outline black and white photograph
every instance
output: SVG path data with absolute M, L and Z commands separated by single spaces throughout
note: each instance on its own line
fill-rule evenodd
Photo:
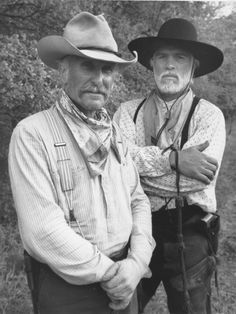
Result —
M 0 7 L 0 296 L 0 314 L 236 314 L 236 54 L 236 1 L 180 1 L 50 0 L 1 0 Z

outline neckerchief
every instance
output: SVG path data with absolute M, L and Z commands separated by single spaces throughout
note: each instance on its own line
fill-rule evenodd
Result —
M 69 128 L 77 143 L 80 149 L 90 173 L 91 176 L 96 176 L 102 173 L 104 169 L 111 146 L 112 147 L 119 161 L 121 160 L 120 151 L 117 144 L 120 140 L 117 136 L 116 130 L 106 110 L 103 108 L 95 112 L 95 118 L 88 117 L 78 109 L 67 95 L 62 90 L 61 96 L 56 104 L 57 109 Z
M 173 144 L 177 144 L 189 112 L 190 110 L 193 99 L 193 94 L 192 90 L 190 90 L 180 97 L 175 103 L 173 102 L 167 103 L 168 108 L 170 111 L 170 118 L 157 143 L 157 146 L 163 149 L 168 147 Z M 143 116 L 145 132 L 145 143 L 149 146 L 153 145 L 151 138 L 155 138 L 159 130 L 164 123 L 167 115 L 168 111 L 164 102 L 158 95 L 156 91 L 154 90 L 147 99 L 144 105 L 144 114 Z M 173 107 L 170 106 L 174 103 Z

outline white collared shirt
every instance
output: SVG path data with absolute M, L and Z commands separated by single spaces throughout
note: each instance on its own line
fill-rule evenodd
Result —
M 113 263 L 111 257 L 122 250 L 126 245 L 130 236 L 130 253 L 141 267 L 148 268 L 154 246 L 151 234 L 151 214 L 149 201 L 140 185 L 138 173 L 131 157 L 127 154 L 123 163 L 119 163 L 111 149 L 103 174 L 95 177 L 91 178 L 78 146 L 73 136 L 73 130 L 78 131 L 76 125 L 71 125 L 72 131 L 65 125 L 62 133 L 71 159 L 74 182 L 73 199 L 75 217 L 79 222 L 84 237 L 76 233 L 69 227 L 65 218 L 68 211 L 65 195 L 61 189 L 60 176 L 58 172 L 57 159 L 53 140 L 44 114 L 40 112 L 21 121 L 14 130 L 12 135 L 9 152 L 9 171 L 12 191 L 18 218 L 20 234 L 25 248 L 34 258 L 49 265 L 56 273 L 70 283 L 78 285 L 99 282 L 105 273 Z M 56 110 L 54 107 L 48 110 Z

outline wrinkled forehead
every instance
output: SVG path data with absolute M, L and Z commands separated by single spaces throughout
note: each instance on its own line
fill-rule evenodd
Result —
M 156 47 L 155 51 L 153 55 L 154 57 L 156 54 L 163 53 L 182 54 L 184 54 L 190 57 L 193 57 L 193 55 L 189 50 L 184 48 L 180 45 L 162 44 L 157 47 Z

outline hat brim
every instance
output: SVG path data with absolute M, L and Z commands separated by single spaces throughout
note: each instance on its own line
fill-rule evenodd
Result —
M 118 64 L 122 68 L 130 65 L 137 62 L 137 54 L 133 60 L 128 61 L 121 58 L 114 53 L 106 51 L 93 49 L 92 50 L 88 49 L 79 49 L 63 37 L 61 36 L 54 35 L 52 36 L 48 36 L 43 38 L 39 41 L 37 46 L 38 54 L 41 60 L 48 66 L 54 69 L 58 69 L 59 61 L 66 56 L 73 55 L 85 58 L 93 59 L 98 60 L 105 61 Z
M 221 66 L 224 58 L 221 50 L 214 46 L 205 43 L 194 41 L 175 39 L 166 38 L 150 37 L 141 37 L 131 41 L 128 45 L 128 47 L 131 52 L 136 51 L 138 54 L 138 62 L 150 70 L 152 70 L 150 64 L 150 60 L 157 48 L 163 46 L 164 44 L 176 46 L 188 51 L 200 62 L 199 67 L 195 70 L 194 77 L 197 77 L 205 75 L 214 71 Z

